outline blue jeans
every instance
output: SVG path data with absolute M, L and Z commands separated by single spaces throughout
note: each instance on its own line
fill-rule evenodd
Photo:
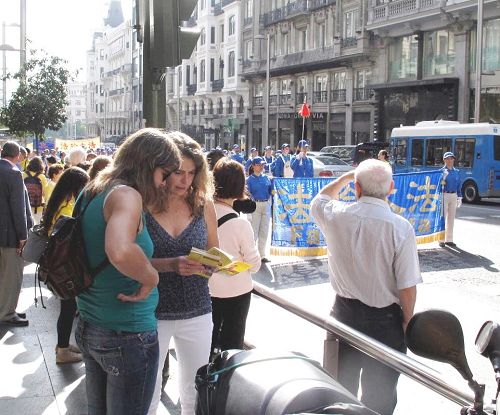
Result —
M 371 409 L 382 415 L 392 415 L 397 402 L 397 387 L 399 372 L 394 370 L 341 341 L 339 345 L 339 356 L 338 381 L 357 397 L 360 380 L 362 390 L 361 401 Z M 406 349 L 402 324 L 403 319 L 401 307 L 397 304 L 393 304 L 387 307 L 381 308 L 370 307 L 357 300 L 344 298 L 337 295 L 331 315 L 339 321 L 373 338 L 400 352 L 405 353 Z
M 75 335 L 76 341 L 82 353 L 86 371 L 86 386 L 89 415 L 119 415 L 123 414 L 132 415 L 147 414 L 153 394 L 158 370 L 159 349 L 158 342 L 158 335 L 156 330 L 137 333 L 115 331 L 98 327 L 79 319 Z

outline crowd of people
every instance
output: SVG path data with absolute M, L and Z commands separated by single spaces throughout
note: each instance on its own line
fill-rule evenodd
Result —
M 242 348 L 252 289 L 252 275 L 266 260 L 266 245 L 269 231 L 272 188 L 270 177 L 310 177 L 313 162 L 307 157 L 308 143 L 301 139 L 294 155 L 290 155 L 290 145 L 284 144 L 277 155 L 267 146 L 261 156 L 255 148 L 247 161 L 236 143 L 231 154 L 216 148 L 206 154 L 197 142 L 184 134 L 145 128 L 127 138 L 114 154 L 101 154 L 78 147 L 66 154 L 54 150 L 39 156 L 10 141 L 1 148 L 0 178 L 0 323 L 26 327 L 29 323 L 24 314 L 15 312 L 22 282 L 24 262 L 20 256 L 31 226 L 39 222 L 49 235 L 59 216 L 71 215 L 77 202 L 86 206 L 82 219 L 82 232 L 90 266 L 94 267 L 107 258 L 109 262 L 95 276 L 91 287 L 75 299 L 61 300 L 57 327 L 56 363 L 84 362 L 89 413 L 155 414 L 157 410 L 163 385 L 163 367 L 171 347 L 175 348 L 179 369 L 179 391 L 183 415 L 194 414 L 196 396 L 194 382 L 196 371 L 221 350 Z M 311 212 L 327 241 L 330 278 L 337 295 L 331 315 L 397 350 L 405 351 L 403 334 L 415 306 L 417 284 L 421 282 L 414 230 L 407 220 L 391 212 L 386 200 L 393 187 L 392 172 L 384 154 L 378 160 L 368 160 L 323 188 L 311 204 Z M 357 395 L 361 368 L 362 401 L 382 414 L 392 414 L 396 401 L 397 373 L 341 343 L 339 377 L 342 384 Z M 201 264 L 187 257 L 192 247 L 206 250 L 217 246 L 252 267 L 234 277 L 216 272 L 208 279 L 199 275 L 205 270 Z M 445 153 L 447 192 L 458 192 L 452 153 Z M 354 204 L 337 203 L 339 192 L 349 181 L 354 181 L 358 202 Z M 380 256 L 376 262 L 355 260 L 358 250 Z M 69 343 L 77 309 L 79 316 L 75 333 L 76 345 Z M 448 245 L 453 234 L 447 233 Z

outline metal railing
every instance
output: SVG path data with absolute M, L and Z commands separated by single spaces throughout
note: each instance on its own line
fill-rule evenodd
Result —
M 263 97 L 261 96 L 255 96 L 253 99 L 253 105 L 256 106 L 262 106 L 263 104 Z
M 296 104 L 302 104 L 304 101 L 305 96 L 306 98 L 306 93 L 302 92 L 298 92 L 297 94 L 296 92 Z
M 191 84 L 187 86 L 187 94 L 190 95 L 194 95 L 196 93 L 197 89 L 197 84 Z
M 261 284 L 254 282 L 253 293 L 294 314 L 336 336 L 367 355 L 429 388 L 461 406 L 468 406 L 473 404 L 474 398 L 470 392 L 461 390 L 452 386 L 437 372 L 417 361 L 359 332 L 329 316 L 323 316 L 307 310 L 287 300 Z
M 211 86 L 212 84 L 212 92 L 219 92 L 223 89 L 224 85 L 224 79 L 218 79 L 220 80 L 216 80 L 212 81 Z
M 357 46 L 357 43 L 358 41 L 356 37 L 349 37 L 341 39 L 341 46 L 342 48 L 353 47 Z
M 371 100 L 374 96 L 374 91 L 372 88 L 364 87 L 362 88 L 355 88 L 354 91 L 354 100 L 357 101 L 367 101 Z
M 331 91 L 331 102 L 345 102 L 346 100 L 346 90 L 344 89 L 334 89 L 332 90 Z
M 439 8 L 441 3 L 439 0 L 395 0 L 390 2 L 381 0 L 372 0 L 372 4 L 369 8 L 368 24 L 374 23 L 404 16 L 411 16 L 416 15 L 419 13 L 430 9 Z
M 278 99 L 277 95 L 270 95 L 269 98 L 269 105 L 277 105 Z
M 316 103 L 326 103 L 327 101 L 327 91 L 325 90 L 323 91 L 314 91 L 313 94 L 313 102 Z
M 288 94 L 283 94 L 279 95 L 279 101 L 280 105 L 283 105 L 288 103 L 291 99 L 291 93 L 286 93 Z

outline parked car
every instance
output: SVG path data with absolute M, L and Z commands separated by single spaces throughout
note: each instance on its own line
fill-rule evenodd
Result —
M 321 162 L 324 166 L 323 174 L 320 176 L 327 177 L 339 177 L 344 173 L 353 169 L 353 167 L 344 161 L 337 157 L 332 154 L 327 153 L 313 152 L 308 152 L 308 156 L 312 158 L 314 164 L 314 160 Z M 325 170 L 330 171 L 331 174 L 326 173 Z

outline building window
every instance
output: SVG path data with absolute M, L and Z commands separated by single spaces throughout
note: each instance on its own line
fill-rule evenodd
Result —
M 217 112 L 219 114 L 223 114 L 223 103 L 221 98 L 219 98 Z
M 356 37 L 356 33 L 359 28 L 359 10 L 357 9 L 344 13 L 344 38 L 349 38 Z
M 245 5 L 244 15 L 245 19 L 249 19 L 253 17 L 253 0 L 246 0 Z
M 290 34 L 286 33 L 282 35 L 282 42 L 281 46 L 282 46 L 281 54 L 283 55 L 287 55 L 289 52 L 289 35 Z
M 210 60 L 210 71 L 209 75 L 210 81 L 214 81 L 215 71 L 215 60 L 216 59 L 212 58 Z
M 236 22 L 235 15 L 231 15 L 228 20 L 228 24 L 229 28 L 228 31 L 228 35 L 231 36 L 235 34 L 236 30 Z
M 238 113 L 241 114 L 244 112 L 244 101 L 243 97 L 241 97 L 239 98 L 238 109 Z
M 228 105 L 228 109 L 227 113 L 229 114 L 233 114 L 233 102 L 232 98 L 229 98 Z
M 389 80 L 408 79 L 415 79 L 417 75 L 418 40 L 418 36 L 413 35 L 396 38 L 395 37 L 389 47 Z
M 483 70 L 500 70 L 500 19 L 496 19 L 485 22 L 483 33 L 484 32 L 483 40 L 484 44 L 483 61 Z
M 326 26 L 324 23 L 322 24 L 317 25 L 316 29 L 316 48 L 323 48 L 325 47 L 326 37 Z
M 200 0 L 200 10 L 204 10 L 205 6 L 205 0 Z
M 305 51 L 307 47 L 307 30 L 305 29 L 303 30 L 299 30 L 298 33 L 298 45 L 299 51 Z
M 202 28 L 200 34 L 200 46 L 201 46 L 205 45 L 206 39 L 206 33 L 205 28 Z
M 327 102 L 327 75 L 325 74 L 315 76 L 314 95 L 313 100 L 314 102 L 323 103 Z
M 228 77 L 234 77 L 235 75 L 235 53 L 234 51 L 230 51 L 228 57 Z
M 182 85 L 182 67 L 179 67 L 178 72 L 178 86 L 181 87 Z
M 205 61 L 203 58 L 200 63 L 200 82 L 205 82 L 206 74 Z
M 364 88 L 370 83 L 371 77 L 371 69 L 367 68 L 365 68 L 356 71 L 356 78 L 355 80 L 356 84 L 356 88 Z
M 253 42 L 252 40 L 248 40 L 245 44 L 245 59 L 249 60 L 252 59 L 253 59 Z
M 455 42 L 453 33 L 446 30 L 438 30 L 440 31 L 426 32 L 424 35 L 424 51 L 423 62 L 424 76 L 428 76 L 449 74 L 455 72 Z
M 211 27 L 210 30 L 210 42 L 211 44 L 215 44 L 216 41 L 215 36 L 216 38 L 215 27 Z
M 224 42 L 224 24 L 221 24 L 220 27 L 220 41 L 221 43 Z

